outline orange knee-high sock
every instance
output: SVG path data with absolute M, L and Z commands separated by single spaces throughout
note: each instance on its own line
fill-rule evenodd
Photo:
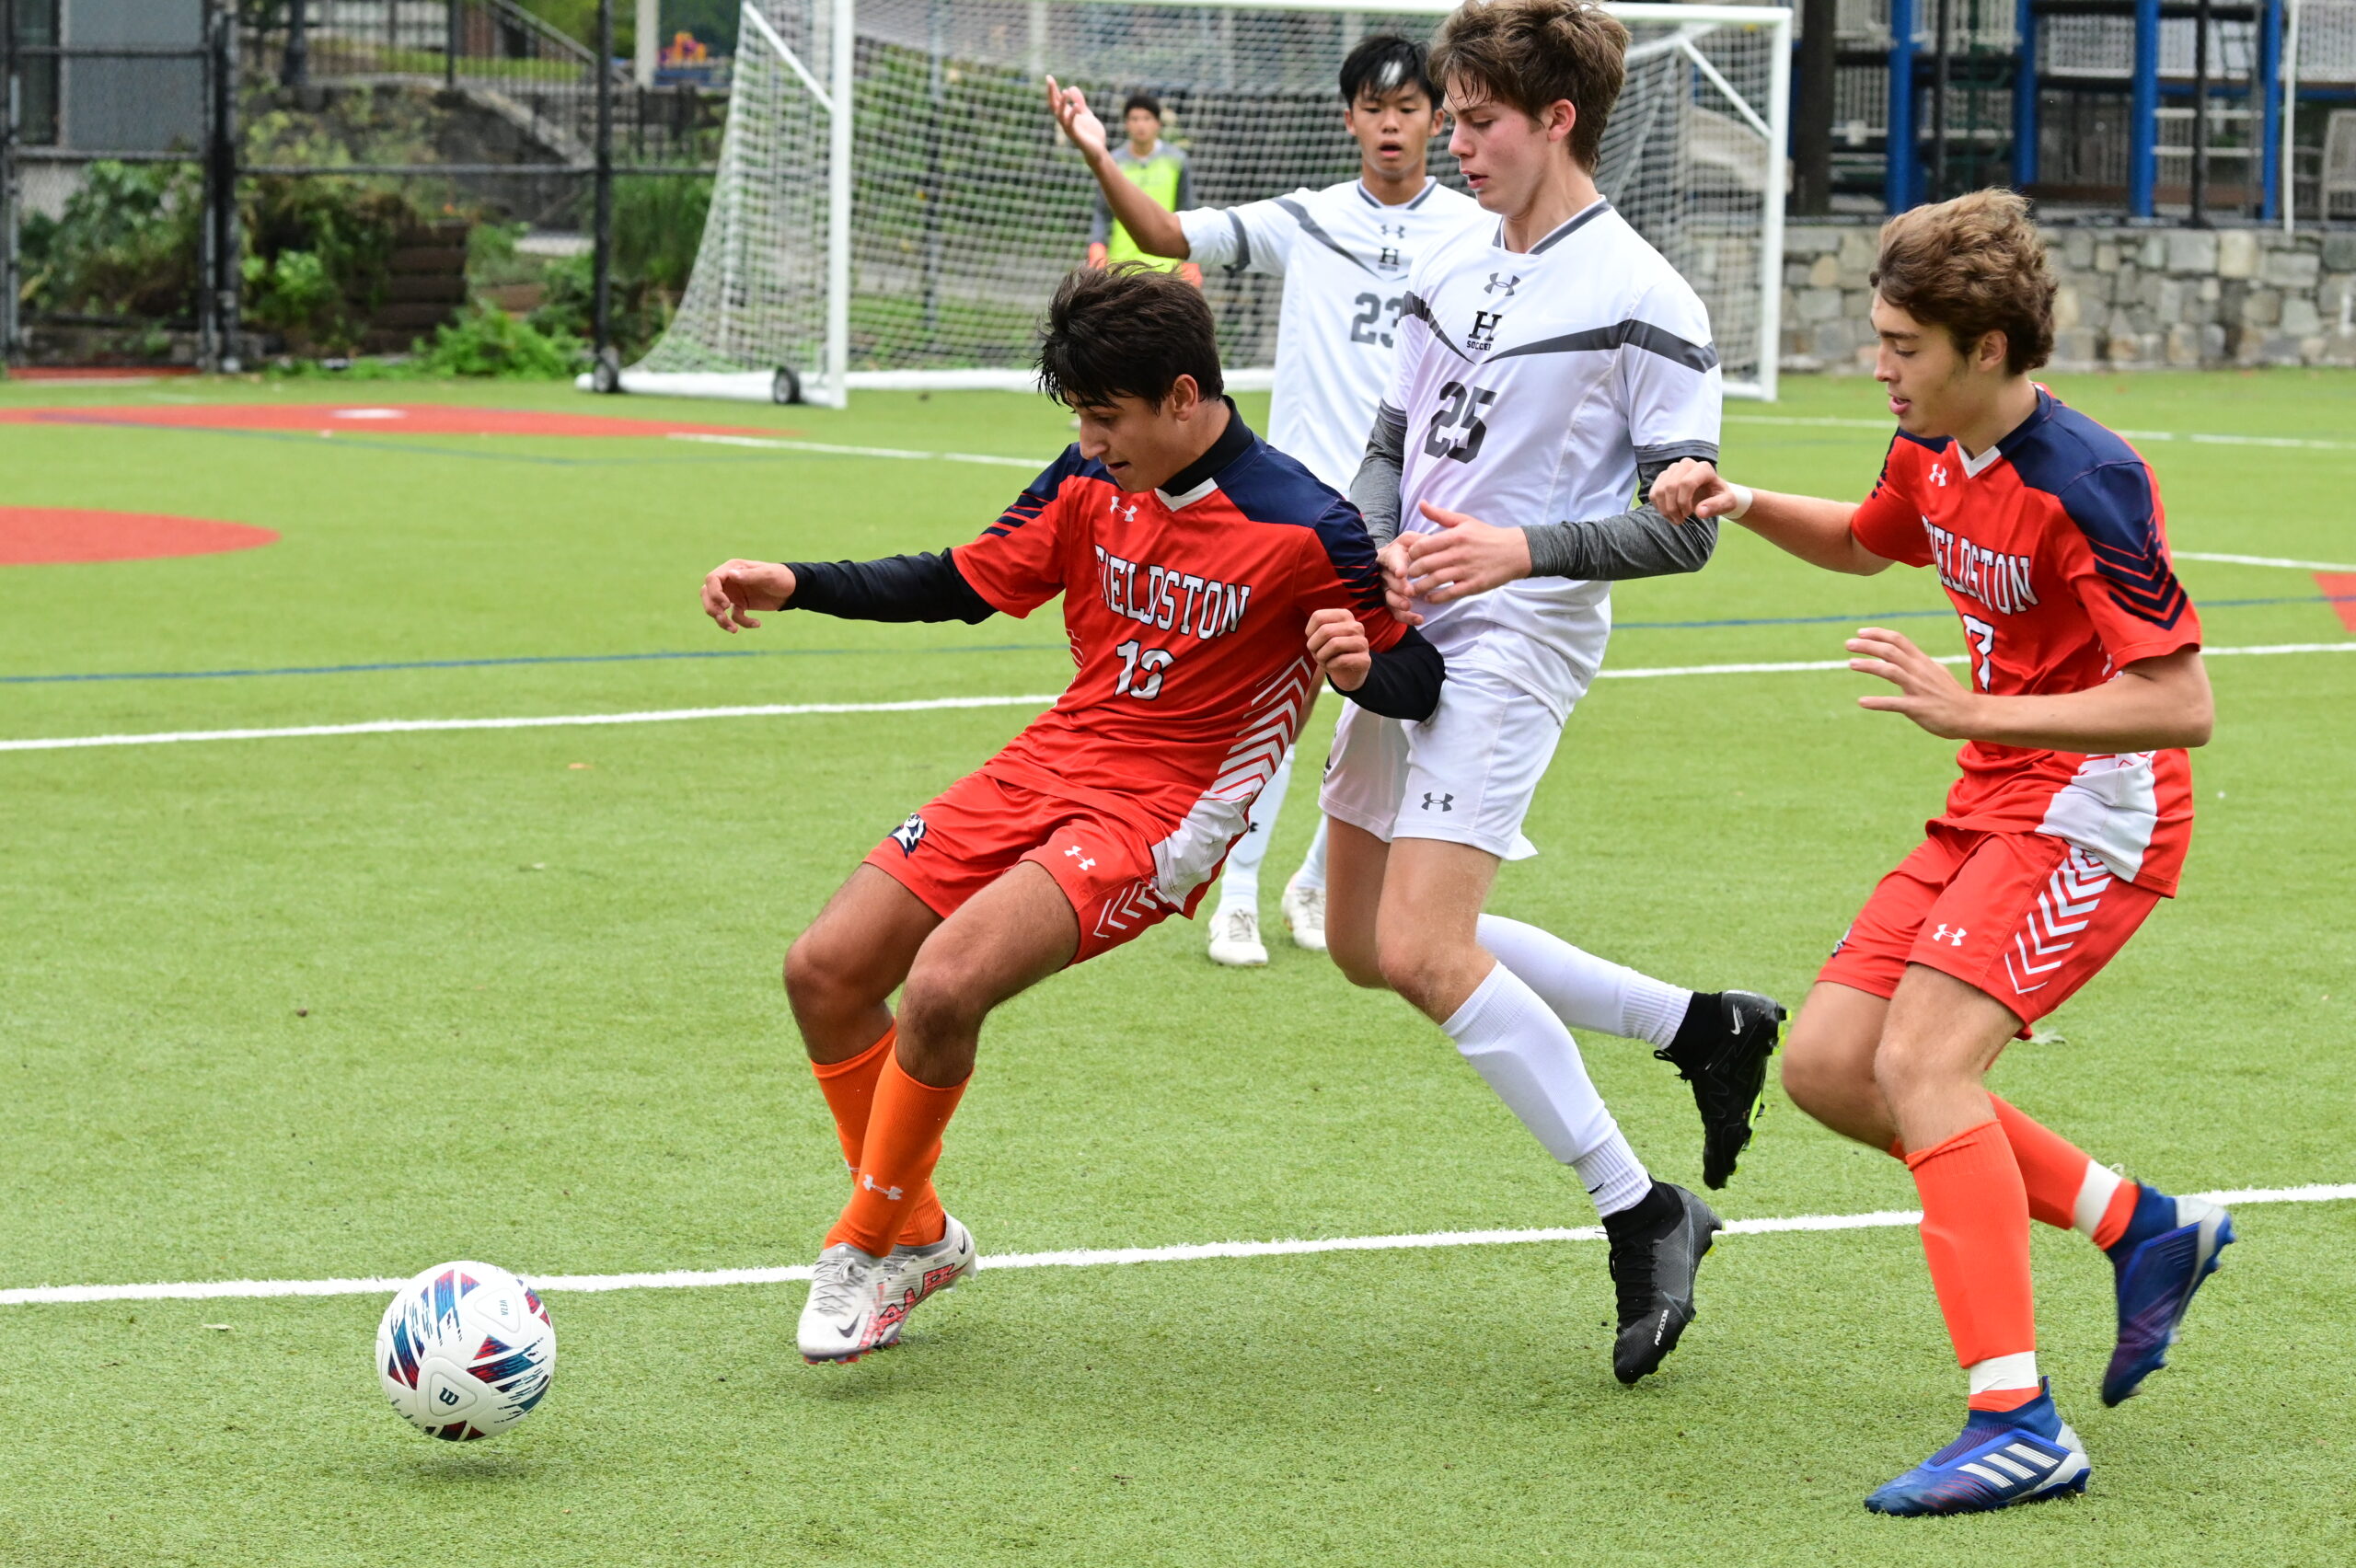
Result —
M 1970 1368 L 1995 1357 L 2034 1354 L 2036 1342 L 2029 1262 L 2027 1198 L 2018 1166 L 2000 1124 L 1991 1120 L 1906 1158 L 1923 1201 L 1922 1240 L 1936 1293 L 1960 1364 Z
M 813 1063 L 813 1069 L 834 1116 L 844 1158 L 855 1182 L 859 1170 L 878 1079 L 896 1041 L 896 1027 L 892 1027 L 872 1046 L 850 1058 L 832 1064 Z M 938 1239 L 946 1230 L 945 1214 L 929 1180 L 912 1200 L 901 1239 L 920 1245 Z
M 885 1055 L 879 1073 L 851 1199 L 825 1239 L 827 1246 L 846 1241 L 872 1255 L 883 1255 L 902 1239 L 929 1242 L 939 1236 L 922 1237 L 911 1228 L 917 1199 L 930 1189 L 930 1178 L 941 1152 L 941 1136 L 964 1091 L 965 1082 L 940 1089 L 919 1083 L 900 1066 L 895 1055 Z
M 2116 1240 L 2133 1214 L 2137 1185 L 2119 1178 L 2066 1140 L 2002 1100 L 1992 1096 L 1997 1117 L 2022 1174 L 2032 1218 L 2059 1228 L 2079 1228 L 2102 1246 Z

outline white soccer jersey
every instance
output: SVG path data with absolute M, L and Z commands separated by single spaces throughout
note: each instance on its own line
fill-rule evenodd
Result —
M 1357 179 L 1226 209 L 1195 209 L 1177 214 L 1194 261 L 1205 267 L 1284 276 L 1268 441 L 1335 490 L 1345 490 L 1362 459 L 1377 406 L 1390 385 L 1392 350 L 1411 267 L 1440 240 L 1481 216 L 1477 202 L 1432 180 L 1406 204 L 1384 206 Z
M 1601 199 L 1521 254 L 1506 250 L 1496 220 L 1457 232 L 1417 260 L 1400 325 L 1394 383 L 1384 402 L 1405 416 L 1401 531 L 1434 532 L 1418 507 L 1424 502 L 1506 527 L 1611 517 L 1634 504 L 1638 462 L 1718 454 L 1722 379 L 1704 306 L 1690 284 Z M 1455 668 L 1484 668 L 1505 675 L 1563 715 L 1594 673 L 1609 627 L 1609 584 L 1540 576 L 1444 605 L 1420 605 L 1425 632 Z

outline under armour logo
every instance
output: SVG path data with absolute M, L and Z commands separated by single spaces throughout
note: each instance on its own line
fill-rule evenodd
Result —
M 1508 298 L 1512 297 L 1520 280 L 1518 274 L 1500 282 L 1500 273 L 1492 272 L 1484 292 L 1487 294 L 1500 294 Z
M 1944 489 L 1948 483 L 1947 469 L 1941 464 L 1934 464 L 1929 472 L 1931 482 Z
M 1475 311 L 1473 324 L 1467 335 L 1467 347 L 1475 350 L 1484 350 L 1493 346 L 1496 330 L 1502 319 L 1502 312 Z
M 1082 847 L 1075 844 L 1065 851 L 1067 857 L 1077 859 L 1079 870 L 1084 872 L 1092 870 L 1097 863 L 1094 859 L 1087 857 Z
M 902 847 L 904 857 L 911 855 L 925 837 L 930 827 L 920 813 L 911 813 L 901 825 L 892 830 L 889 836 Z
M 867 1191 L 880 1193 L 889 1201 L 900 1201 L 903 1196 L 903 1189 L 897 1186 L 888 1186 L 879 1185 L 871 1173 L 860 1176 L 860 1186 Z
M 1438 810 L 1443 813 L 1452 812 L 1452 793 L 1439 793 L 1425 791 L 1422 800 L 1422 809 L 1426 811 Z
M 1943 923 L 1936 929 L 1931 939 L 1933 942 L 1946 941 L 1952 947 L 1959 948 L 1963 943 L 1968 933 L 1965 928 L 1955 927 L 1950 937 L 1950 927 Z

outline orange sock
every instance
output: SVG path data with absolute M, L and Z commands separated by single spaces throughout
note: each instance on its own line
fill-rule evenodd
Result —
M 828 1247 L 845 1241 L 880 1257 L 904 1238 L 918 1240 L 916 1204 L 930 1192 L 931 1173 L 941 1153 L 941 1136 L 964 1091 L 965 1082 L 940 1089 L 918 1082 L 898 1065 L 895 1055 L 886 1054 L 880 1067 L 852 1197 L 825 1239 Z M 921 1240 L 939 1239 L 938 1232 Z
M 1969 1397 L 1968 1407 L 1972 1410 L 1989 1412 L 2008 1412 L 2032 1401 L 2043 1391 L 2040 1387 L 1992 1389 Z
M 1991 1120 L 1906 1158 L 1923 1201 L 1922 1239 L 1933 1282 L 1960 1364 L 1969 1367 L 1995 1356 L 2034 1353 L 2036 1343 L 2028 1243 L 2028 1206 L 2020 1171 L 2000 1123 Z
M 846 1164 L 857 1179 L 878 1078 L 896 1043 L 896 1027 L 889 1028 L 876 1043 L 851 1058 L 830 1064 L 813 1064 L 813 1069 L 833 1114 Z M 927 1181 L 913 1201 L 900 1239 L 918 1246 L 938 1239 L 946 1232 L 945 1216 L 932 1184 Z
M 2084 1228 L 2081 1221 L 2094 1220 L 2090 1234 L 2099 1246 L 2115 1241 L 2133 1213 L 2136 1183 L 2117 1179 L 2073 1145 L 1999 1098 L 1992 1097 L 1997 1117 L 2021 1172 L 2032 1218 L 2058 1228 Z M 2092 1198 L 2094 1213 L 2082 1216 L 2079 1205 Z

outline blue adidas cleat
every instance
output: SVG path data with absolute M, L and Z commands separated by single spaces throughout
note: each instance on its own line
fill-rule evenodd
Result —
M 2091 1467 L 2080 1439 L 2059 1417 L 2047 1379 L 2036 1400 L 2009 1412 L 1970 1412 L 1960 1437 L 1913 1469 L 1882 1486 L 1865 1500 L 1868 1511 L 1888 1516 L 1917 1516 L 1983 1512 L 2085 1490 Z
M 2137 1214 L 2127 1234 L 2111 1250 L 2116 1274 L 2119 1336 L 2100 1389 L 2104 1404 L 2114 1407 L 2137 1392 L 2144 1378 L 2165 1365 L 2166 1353 L 2177 1339 L 2182 1319 L 2200 1284 L 2220 1266 L 2219 1252 L 2236 1239 L 2228 1210 L 2198 1198 L 2170 1198 L 2147 1186 L 2139 1194 Z M 2137 1230 L 2157 1231 L 2137 1240 Z

